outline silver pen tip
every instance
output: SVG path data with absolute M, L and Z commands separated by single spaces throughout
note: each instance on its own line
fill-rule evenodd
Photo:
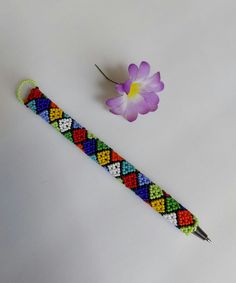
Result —
M 210 243 L 212 243 L 211 239 L 207 237 L 205 240 Z
M 198 226 L 197 226 L 196 230 L 192 233 L 203 240 L 206 240 L 207 242 L 212 243 L 212 242 L 206 233 Z

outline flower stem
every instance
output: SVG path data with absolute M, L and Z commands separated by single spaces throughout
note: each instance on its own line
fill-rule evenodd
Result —
M 115 84 L 119 84 L 119 83 L 109 78 L 98 66 L 98 65 L 95 64 L 95 66 L 106 79 L 111 82 Z

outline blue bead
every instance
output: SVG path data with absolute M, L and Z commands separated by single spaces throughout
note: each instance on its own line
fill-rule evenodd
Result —
M 84 142 L 83 141 L 83 146 L 84 150 L 87 155 L 94 155 L 92 154 L 96 153 L 96 140 L 94 139 L 90 139 L 92 140 L 88 140 Z
M 38 113 L 43 111 L 49 108 L 50 104 L 50 100 L 47 98 L 40 98 L 36 100 L 36 108 Z
M 73 128 L 77 129 L 78 128 L 82 128 L 82 127 L 79 123 L 74 120 L 73 121 Z
M 150 179 L 149 179 L 141 173 L 139 173 L 138 176 L 139 185 L 141 186 L 147 184 L 151 183 Z
M 47 110 L 44 111 L 39 114 L 45 121 L 49 123 L 50 122 L 49 118 L 49 114 Z
M 141 198 L 145 201 L 148 201 L 149 200 L 148 187 L 141 187 L 143 188 L 138 188 L 133 191 Z

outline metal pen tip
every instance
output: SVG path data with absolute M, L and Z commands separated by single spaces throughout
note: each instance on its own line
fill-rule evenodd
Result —
M 210 243 L 212 243 L 212 240 L 211 239 L 207 237 L 205 240 Z
M 202 240 L 206 240 L 207 242 L 212 243 L 212 242 L 206 233 L 205 233 L 198 225 L 196 229 L 193 233 L 194 235 L 202 239 Z

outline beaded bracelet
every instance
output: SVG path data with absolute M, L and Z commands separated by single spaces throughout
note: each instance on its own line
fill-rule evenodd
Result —
M 145 202 L 148 204 L 170 222 L 187 235 L 195 231 L 199 222 L 196 217 L 156 184 L 143 174 L 106 144 L 73 119 L 40 91 L 35 81 L 29 80 L 24 80 L 19 85 L 16 93 L 18 100 L 42 118 L 66 138 L 80 149 L 92 159 L 95 161 L 114 177 L 131 190 Z M 22 98 L 21 91 L 25 84 L 31 84 L 33 87 L 25 99 Z

